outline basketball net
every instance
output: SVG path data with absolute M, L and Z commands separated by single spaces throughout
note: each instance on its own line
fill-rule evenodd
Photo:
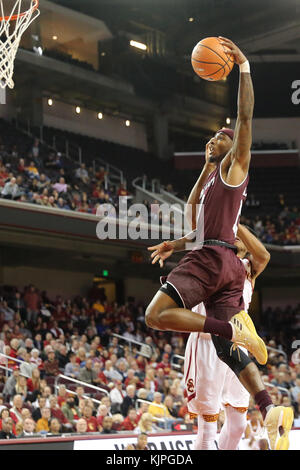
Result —
M 6 0 L 0 0 L 0 70 L 0 87 L 5 89 L 7 86 L 12 89 L 14 88 L 13 74 L 14 70 L 14 63 L 17 51 L 23 34 L 33 21 L 39 16 L 40 12 L 38 9 L 39 4 L 39 0 L 29 0 L 30 5 L 27 11 L 22 11 L 22 1 L 24 4 L 24 0 L 16 0 L 9 15 L 5 10 L 5 4 Z

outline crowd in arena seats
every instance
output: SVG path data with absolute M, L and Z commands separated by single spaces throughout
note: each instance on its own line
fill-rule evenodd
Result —
M 29 285 L 21 289 L 14 286 L 1 286 L 0 319 L 0 428 L 0 438 L 13 438 L 34 435 L 59 435 L 63 433 L 87 433 L 97 432 L 103 434 L 133 432 L 137 434 L 159 432 L 163 430 L 196 430 L 196 421 L 188 415 L 183 379 L 183 361 L 175 355 L 184 356 L 186 334 L 148 330 L 144 321 L 145 306 L 131 298 L 123 305 L 108 302 L 103 291 L 94 287 L 85 297 L 77 296 L 65 300 L 59 294 L 51 300 L 45 291 L 41 292 L 35 286 Z M 299 330 L 300 307 L 295 311 L 289 307 L 289 329 L 274 327 L 273 314 L 270 309 L 264 313 L 260 332 L 271 347 L 279 348 L 282 352 L 270 352 L 268 365 L 260 368 L 265 383 L 269 385 L 274 401 L 288 407 L 290 403 L 295 407 L 295 420 L 300 420 L 300 363 L 293 363 L 288 345 Z M 249 419 L 257 414 L 257 409 L 251 400 Z M 138 341 L 143 347 L 134 343 L 130 344 L 130 340 Z M 11 373 L 7 378 L 5 370 L 6 366 Z M 283 350 L 289 351 L 286 359 Z M 283 312 L 282 321 L 287 313 Z
M 42 206 L 94 214 L 102 203 L 108 203 L 115 207 L 117 217 L 122 217 L 123 213 L 119 206 L 119 195 L 130 199 L 134 198 L 131 180 L 140 170 L 137 162 L 142 158 L 144 171 L 153 171 L 153 158 L 146 153 L 132 149 L 131 159 L 125 158 L 129 148 L 115 144 L 103 142 L 99 140 L 47 128 L 43 133 L 49 133 L 50 139 L 54 131 L 58 138 L 69 138 L 85 149 L 86 163 L 79 164 L 70 159 L 40 143 L 38 139 L 34 140 L 18 132 L 8 122 L 1 120 L 0 127 L 5 138 L 5 143 L 0 141 L 0 192 L 2 198 L 31 203 Z M 258 196 L 250 190 L 241 221 L 254 229 L 263 242 L 276 245 L 300 245 L 300 210 L 293 195 L 278 194 L 275 198 L 271 195 Z M 97 160 L 97 148 L 101 148 L 108 161 L 113 160 L 113 164 L 117 165 L 126 159 L 128 184 L 110 184 L 109 173 L 105 167 L 92 165 L 93 159 Z M 148 217 L 139 214 L 140 222 L 154 222 L 160 225 L 169 224 L 172 228 L 175 224 L 174 215 L 165 216 L 151 212 L 150 202 L 145 200 L 144 204 L 148 210 Z M 165 180 L 164 188 L 174 194 L 181 195 L 173 188 L 177 187 L 178 180 L 170 169 L 170 165 L 165 165 L 161 162 L 161 175 Z M 260 185 L 261 178 L 264 178 L 264 173 L 256 170 L 255 177 L 249 181 Z M 185 185 L 194 185 L 195 176 L 188 173 Z M 289 181 L 291 175 L 289 170 L 284 180 Z M 275 177 L 272 172 L 271 179 Z
M 96 214 L 98 206 L 105 203 L 111 204 L 118 210 L 119 196 L 131 196 L 123 184 L 115 185 L 105 188 L 104 180 L 107 176 L 107 172 L 103 166 L 96 169 L 92 167 L 87 168 L 85 163 L 77 164 L 63 157 L 61 153 L 45 149 L 36 138 L 34 142 L 28 143 L 28 147 L 20 151 L 14 146 L 0 145 L 0 192 L 2 198 L 16 201 L 32 203 L 37 205 L 86 213 Z
M 268 244 L 285 246 L 298 245 L 300 244 L 300 211 L 297 206 L 291 207 L 285 206 L 280 209 L 279 210 L 278 214 L 273 216 L 269 215 L 261 216 L 263 215 L 257 215 L 253 217 L 249 217 L 249 210 L 247 217 L 243 216 L 241 218 L 241 223 L 248 225 L 255 231 L 262 242 Z

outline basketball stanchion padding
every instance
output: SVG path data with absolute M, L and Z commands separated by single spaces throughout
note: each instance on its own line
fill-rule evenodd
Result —
M 7 86 L 12 89 L 14 88 L 13 74 L 14 72 L 14 63 L 17 51 L 23 34 L 30 25 L 40 14 L 39 8 L 39 0 L 0 0 L 0 85 L 4 90 Z

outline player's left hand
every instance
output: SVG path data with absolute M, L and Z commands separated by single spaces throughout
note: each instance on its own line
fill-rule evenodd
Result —
M 230 52 L 233 55 L 235 63 L 239 65 L 247 61 L 247 58 L 237 46 L 237 45 L 230 40 L 230 39 L 220 36 L 219 37 L 220 41 L 221 39 L 221 44 L 227 48 L 226 52 Z

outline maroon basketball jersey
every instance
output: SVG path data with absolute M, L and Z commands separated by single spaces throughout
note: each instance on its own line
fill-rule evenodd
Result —
M 224 181 L 221 174 L 222 161 L 208 178 L 200 195 L 200 204 L 202 204 L 198 219 L 197 232 L 200 228 L 201 219 L 200 214 L 204 212 L 204 240 L 213 239 L 221 240 L 231 244 L 235 242 L 237 230 L 243 203 L 247 196 L 247 187 L 249 179 L 248 174 L 240 185 L 236 186 L 231 186 Z

